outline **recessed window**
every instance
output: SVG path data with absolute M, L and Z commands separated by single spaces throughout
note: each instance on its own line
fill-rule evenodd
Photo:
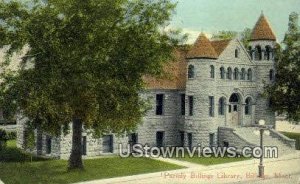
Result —
M 193 65 L 189 65 L 188 70 L 188 79 L 191 79 L 195 77 L 195 69 Z
M 189 116 L 193 116 L 194 106 L 194 97 L 193 96 L 189 96 L 188 98 L 189 102 Z
M 234 80 L 238 80 L 239 78 L 239 72 L 238 68 L 235 68 L 234 71 Z
M 251 113 L 251 99 L 249 96 L 245 101 L 245 113 L 246 115 L 250 115 Z
M 224 115 L 225 113 L 225 98 L 223 97 L 222 96 L 219 100 L 219 115 Z
M 255 53 L 254 51 L 255 56 L 255 60 L 262 60 L 262 50 L 260 46 L 258 44 L 255 48 Z
M 82 136 L 82 155 L 87 155 L 87 137 L 86 136 Z
M 225 79 L 225 71 L 224 67 L 221 67 L 220 70 L 220 77 L 221 79 Z
M 48 136 L 47 134 L 46 139 L 46 154 L 51 154 L 52 150 L 52 140 L 51 136 Z
M 210 78 L 215 78 L 215 70 L 213 65 L 211 65 L 210 68 Z
M 237 49 L 235 49 L 235 58 L 238 58 L 239 56 L 239 50 Z
M 231 81 L 232 77 L 232 69 L 229 67 L 227 70 L 227 79 L 230 79 Z
M 209 96 L 209 115 L 210 117 L 214 117 L 214 97 L 213 96 Z
M 272 68 L 269 72 L 269 77 L 270 81 L 273 81 L 274 79 L 274 70 Z
M 181 115 L 185 115 L 185 94 L 181 94 Z
M 156 97 L 156 115 L 163 115 L 163 106 L 164 104 L 163 103 L 164 95 L 162 94 L 157 94 Z
M 247 74 L 247 80 L 252 81 L 252 71 L 249 67 Z
M 264 59 L 266 60 L 270 60 L 271 58 L 272 49 L 271 48 L 268 44 L 265 48 L 265 52 Z
M 242 68 L 241 71 L 241 80 L 245 80 L 245 77 L 246 73 L 245 68 Z

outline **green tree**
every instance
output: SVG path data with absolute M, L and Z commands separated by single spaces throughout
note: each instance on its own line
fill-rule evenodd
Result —
M 272 108 L 277 112 L 286 114 L 288 119 L 296 122 L 300 120 L 300 32 L 298 22 L 298 14 L 294 12 L 290 14 L 289 19 L 288 30 L 285 35 L 281 48 L 279 44 L 275 51 L 275 56 L 276 78 L 275 83 L 271 85 L 267 86 L 266 95 L 271 99 L 272 103 Z
M 145 102 L 138 95 L 144 88 L 142 76 L 146 75 L 159 76 L 163 73 L 162 66 L 173 57 L 174 46 L 178 43 L 178 35 L 176 31 L 163 31 L 176 5 L 167 0 L 163 1 L 125 0 L 95 0 L 91 1 L 71 0 L 51 0 L 45 1 L 33 0 L 28 3 L 21 1 L 10 1 L 0 0 L 0 46 L 9 45 L 4 64 L 4 71 L 1 75 L 0 101 L 7 117 L 11 117 L 18 112 L 29 118 L 29 124 L 33 127 L 40 127 L 50 133 L 58 135 L 63 131 L 65 133 L 69 131 L 69 125 L 72 121 L 72 148 L 68 169 L 83 168 L 81 153 L 81 143 L 83 127 L 92 131 L 93 135 L 98 136 L 111 132 L 121 134 L 135 129 L 145 111 Z M 17 71 L 9 70 L 13 53 L 24 50 L 25 46 L 29 48 L 24 55 Z
M 239 35 L 239 33 L 235 31 L 220 31 L 215 34 L 213 34 L 212 38 L 215 39 L 232 39 L 237 36 Z M 248 44 L 251 36 L 251 31 L 253 31 L 249 28 L 245 28 L 240 34 L 240 38 L 245 48 L 248 48 Z

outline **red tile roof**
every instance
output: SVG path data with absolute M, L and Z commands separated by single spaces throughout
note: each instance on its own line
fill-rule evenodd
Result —
M 183 49 L 176 49 L 174 53 L 175 53 L 175 61 L 169 62 L 165 65 L 164 70 L 166 73 L 167 77 L 161 78 L 157 78 L 149 76 L 145 76 L 144 79 L 145 84 L 146 82 L 146 87 L 149 89 L 185 89 L 186 85 L 186 79 L 187 63 L 186 58 L 187 50 Z
M 216 52 L 219 57 L 220 55 L 224 50 L 227 46 L 231 40 L 229 39 L 225 39 L 227 40 L 219 40 L 211 41 L 211 44 Z
M 191 50 L 188 52 L 187 57 L 188 58 L 207 58 L 214 59 L 218 58 L 218 55 L 214 49 L 211 43 L 204 34 L 200 34 L 193 46 Z
M 266 17 L 262 14 L 258 20 L 252 32 L 250 40 L 274 40 L 275 42 L 276 38 L 275 35 L 270 26 Z
M 164 71 L 165 71 L 168 77 L 161 78 L 157 78 L 150 76 L 144 76 L 144 81 L 146 84 L 146 88 L 149 89 L 185 89 L 187 76 L 186 77 L 187 67 L 187 58 L 188 53 L 190 53 L 192 49 L 196 49 L 192 47 L 191 49 L 176 49 L 174 53 L 175 55 L 175 61 L 168 62 L 164 67 Z M 218 57 L 223 51 L 227 46 L 229 44 L 230 40 L 218 40 L 214 41 L 211 41 L 210 48 L 214 50 L 214 57 Z

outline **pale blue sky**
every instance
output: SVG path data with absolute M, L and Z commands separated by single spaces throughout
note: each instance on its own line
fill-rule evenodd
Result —
M 294 11 L 300 14 L 300 0 L 174 0 L 174 2 L 178 2 L 175 15 L 174 15 L 170 26 L 176 28 L 181 28 L 184 33 L 189 33 L 190 37 L 189 42 L 193 42 L 199 33 L 202 31 L 209 35 L 218 31 L 223 30 L 242 31 L 245 27 L 253 28 L 262 10 L 269 21 L 273 30 L 277 37 L 278 42 L 281 42 L 287 29 L 289 14 Z

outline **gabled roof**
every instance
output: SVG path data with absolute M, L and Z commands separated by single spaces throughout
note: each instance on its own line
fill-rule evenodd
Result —
M 192 48 L 188 53 L 187 56 L 187 58 L 191 59 L 192 58 L 205 58 L 214 59 L 218 58 L 218 55 L 211 44 L 211 43 L 206 36 L 202 33 L 201 33 L 194 44 Z
M 264 15 L 262 14 L 258 20 L 252 32 L 250 40 L 271 40 L 275 41 L 276 39 L 275 35 L 270 26 L 268 21 Z
M 183 49 L 176 49 L 174 53 L 175 55 L 175 61 L 168 62 L 164 67 L 164 70 L 168 76 L 168 77 L 161 78 L 157 78 L 149 76 L 144 76 L 143 79 L 146 85 L 146 88 L 151 89 L 185 89 L 186 85 L 186 78 L 187 62 L 186 60 L 187 50 Z
M 211 44 L 216 52 L 219 57 L 220 55 L 225 49 L 228 45 L 231 40 L 232 39 L 228 39 L 224 40 L 217 40 L 211 41 Z

